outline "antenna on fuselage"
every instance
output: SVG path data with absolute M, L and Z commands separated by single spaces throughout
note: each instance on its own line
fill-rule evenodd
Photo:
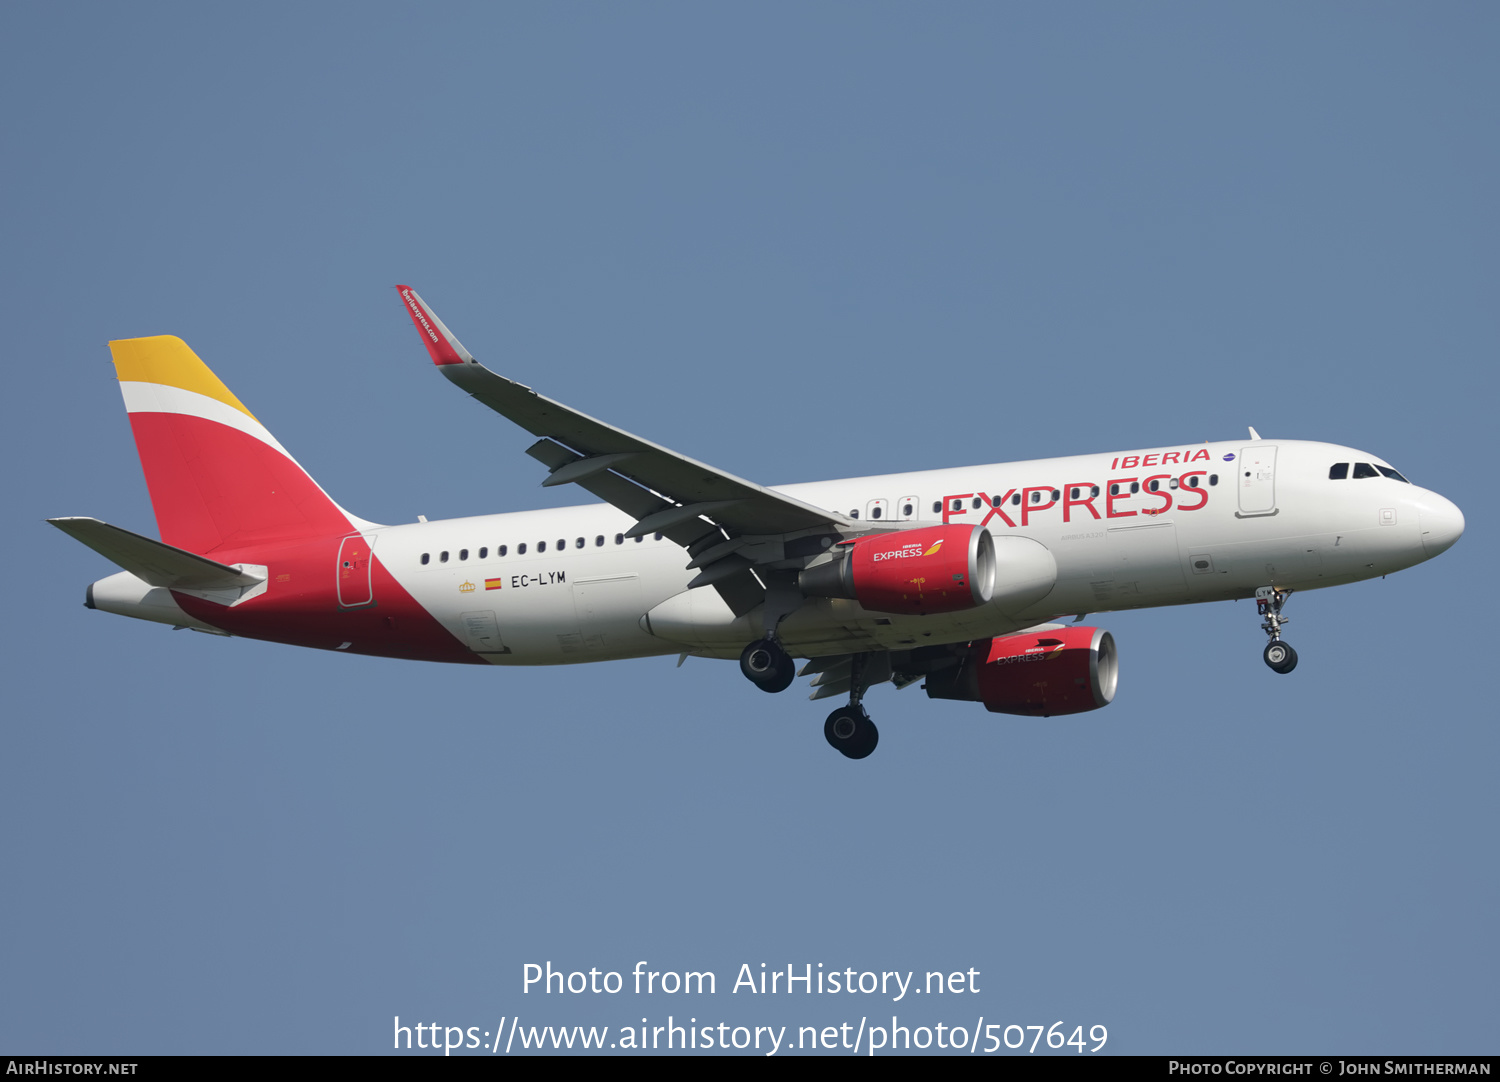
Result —
M 1249 429 L 1250 438 L 1254 441 L 1259 441 L 1263 438 L 1258 433 L 1252 425 Z

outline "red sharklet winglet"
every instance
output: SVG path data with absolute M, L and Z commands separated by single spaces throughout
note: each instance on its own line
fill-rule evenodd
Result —
M 435 365 L 473 363 L 473 357 L 411 287 L 404 285 L 397 285 L 398 292 Z

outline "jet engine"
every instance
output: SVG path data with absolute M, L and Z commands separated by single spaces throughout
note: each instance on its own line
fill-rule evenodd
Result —
M 869 610 L 906 615 L 927 615 L 965 610 L 988 603 L 993 595 L 996 573 L 994 541 L 986 530 L 978 526 L 945 525 L 864 536 L 841 545 L 832 562 L 811 567 L 799 574 L 799 586 L 806 596 L 853 599 Z
M 1118 672 L 1117 653 L 1112 635 L 1103 629 L 1076 626 L 1052 626 L 1023 633 L 974 642 L 959 665 L 928 674 L 925 686 L 929 697 L 982 702 L 990 712 L 1042 717 L 1083 712 L 1109 705 L 1115 694 Z

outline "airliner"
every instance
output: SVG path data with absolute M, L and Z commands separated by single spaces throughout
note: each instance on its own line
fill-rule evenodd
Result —
M 930 698 L 982 703 L 989 712 L 1048 717 L 1095 710 L 1114 700 L 1120 663 L 1112 634 L 1081 623 L 1086 614 L 1254 597 L 1270 670 L 1289 674 L 1299 657 L 1281 635 L 1291 594 L 1387 575 L 1440 555 L 1464 532 L 1462 511 L 1368 452 L 1317 441 L 1246 439 L 768 487 L 734 476 L 569 408 L 480 365 L 410 286 L 396 287 L 433 364 L 451 383 L 538 438 L 526 453 L 546 469 L 543 486 L 578 485 L 603 503 L 397 525 L 369 523 L 338 505 L 180 338 L 165 335 L 109 343 L 160 534 L 160 541 L 85 516 L 47 520 L 123 569 L 87 587 L 86 607 L 211 634 L 253 638 L 354 654 L 495 666 L 564 664 L 665 655 L 734 659 L 755 687 L 775 693 L 810 675 L 813 699 L 841 699 L 823 725 L 827 743 L 852 760 L 870 755 L 879 736 L 862 700 L 878 684 L 921 685 Z

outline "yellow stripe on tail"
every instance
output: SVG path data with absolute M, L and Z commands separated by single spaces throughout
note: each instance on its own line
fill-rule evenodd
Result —
M 201 360 L 184 341 L 173 335 L 112 341 L 108 343 L 120 382 L 141 382 L 169 386 L 203 395 L 237 409 L 253 420 L 254 416 Z

